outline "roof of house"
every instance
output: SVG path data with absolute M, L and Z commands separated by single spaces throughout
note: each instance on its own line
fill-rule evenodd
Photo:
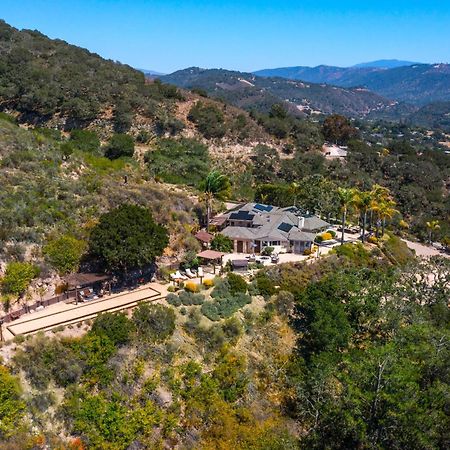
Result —
M 220 252 L 212 250 L 205 250 L 196 255 L 197 257 L 210 260 L 217 260 L 221 258 L 221 257 L 225 255 L 225 253 Z
M 327 227 L 331 224 L 323 220 L 319 217 L 314 215 L 312 215 L 310 216 L 305 217 L 304 224 L 302 228 L 302 229 L 307 230 L 319 230 Z
M 252 227 L 233 226 L 233 225 L 228 226 L 221 232 L 232 239 L 274 241 L 280 241 L 297 240 L 310 242 L 314 241 L 315 235 L 310 232 L 317 231 L 330 225 L 330 224 L 318 217 L 304 212 L 301 208 L 294 206 L 283 208 L 255 203 L 248 203 L 241 206 L 239 210 L 234 209 L 233 211 L 228 213 L 228 217 L 232 220 L 239 218 L 249 217 L 253 216 Z
M 195 238 L 202 242 L 209 243 L 214 237 L 213 235 L 205 231 L 201 230 L 195 234 Z
M 104 274 L 88 273 L 75 273 L 67 276 L 65 279 L 69 289 L 75 289 L 77 286 L 82 288 L 93 284 L 102 281 L 110 280 L 110 276 Z

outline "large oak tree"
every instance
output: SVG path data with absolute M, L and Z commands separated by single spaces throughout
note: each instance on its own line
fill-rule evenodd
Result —
M 106 271 L 122 271 L 126 272 L 131 269 L 142 267 L 154 261 L 156 257 L 161 255 L 164 249 L 168 244 L 168 233 L 164 227 L 156 223 L 148 209 L 134 205 L 122 205 L 101 216 L 99 223 L 93 229 L 90 238 L 89 247 L 90 253 L 104 263 Z

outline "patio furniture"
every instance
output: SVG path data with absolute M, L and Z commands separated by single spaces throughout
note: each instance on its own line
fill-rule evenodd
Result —
M 196 278 L 197 276 L 197 274 L 189 268 L 188 267 L 185 271 L 187 276 L 190 278 Z

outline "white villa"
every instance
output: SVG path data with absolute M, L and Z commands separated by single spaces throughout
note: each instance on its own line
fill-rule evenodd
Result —
M 299 208 L 294 206 L 283 208 L 256 203 L 249 203 L 239 206 L 216 218 L 211 222 L 222 225 L 221 233 L 227 236 L 234 242 L 234 253 L 260 253 L 264 247 L 273 247 L 276 253 L 292 253 L 301 254 L 306 250 L 311 248 L 317 233 L 325 230 L 331 225 L 315 215 L 305 213 Z

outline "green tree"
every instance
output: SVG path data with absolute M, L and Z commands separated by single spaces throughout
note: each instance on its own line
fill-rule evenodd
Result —
M 233 250 L 233 242 L 229 237 L 219 233 L 214 236 L 214 237 L 211 241 L 211 249 L 221 252 L 226 253 L 231 253 Z
M 4 440 L 16 434 L 21 426 L 25 411 L 25 404 L 21 398 L 21 391 L 19 382 L 15 377 L 11 375 L 6 367 L 0 365 L 0 439 Z
M 144 340 L 149 340 L 153 342 L 162 342 L 172 335 L 175 329 L 175 314 L 173 309 L 160 305 L 153 304 L 153 305 L 142 303 L 133 311 L 133 320 L 139 337 Z
M 153 262 L 157 256 L 160 256 L 168 244 L 168 233 L 164 227 L 154 222 L 152 215 L 148 209 L 134 205 L 122 205 L 101 216 L 99 222 L 92 230 L 89 242 L 89 250 L 91 254 L 99 259 L 105 264 L 105 268 L 110 271 L 118 270 L 127 273 L 129 269 L 140 267 Z
M 33 279 L 37 277 L 39 273 L 39 269 L 33 264 L 24 262 L 9 262 L 6 268 L 5 274 L 1 281 L 2 292 L 5 294 L 11 294 L 20 297 L 24 295 Z
M 229 178 L 225 175 L 221 174 L 218 170 L 214 170 L 209 172 L 206 178 L 202 184 L 201 188 L 203 192 L 203 198 L 206 204 L 207 215 L 206 222 L 207 230 L 209 230 L 209 226 L 211 210 L 211 203 L 214 198 L 221 200 L 226 200 L 230 194 L 231 190 L 231 184 Z
M 49 262 L 55 270 L 57 270 L 60 275 L 64 275 L 78 270 L 81 258 L 86 248 L 86 243 L 71 236 L 66 235 L 50 240 L 43 248 L 43 252 Z
M 134 142 L 131 136 L 124 134 L 114 134 L 111 138 L 105 149 L 105 156 L 111 160 L 120 158 L 121 157 L 133 157 L 134 153 Z
M 326 118 L 323 124 L 322 131 L 326 139 L 331 142 L 338 144 L 346 144 L 349 140 L 353 138 L 357 135 L 357 131 L 351 124 L 349 120 L 345 117 L 337 114 L 333 114 Z

